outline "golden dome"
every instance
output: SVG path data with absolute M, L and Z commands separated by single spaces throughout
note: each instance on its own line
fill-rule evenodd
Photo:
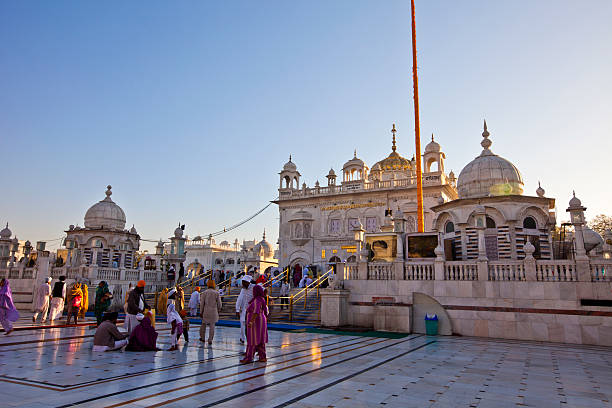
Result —
M 399 170 L 403 171 L 412 169 L 411 161 L 403 157 L 396 152 L 396 144 L 395 135 L 396 131 L 394 123 L 391 131 L 393 135 L 392 147 L 392 151 L 388 157 L 376 163 L 372 168 L 376 168 L 378 170 L 377 166 L 380 166 L 381 171 L 388 171 Z

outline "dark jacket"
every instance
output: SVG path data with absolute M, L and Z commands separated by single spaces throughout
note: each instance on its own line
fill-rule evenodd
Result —
M 144 310 L 139 308 L 139 301 L 141 297 L 143 301 L 145 309 L 150 309 L 150 306 L 146 302 L 144 298 L 144 294 L 138 292 L 135 287 L 129 294 L 127 301 L 127 309 L 126 313 L 130 314 L 135 315 L 139 313 L 144 313 Z

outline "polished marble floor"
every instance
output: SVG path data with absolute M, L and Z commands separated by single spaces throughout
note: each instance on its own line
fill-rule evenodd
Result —
M 100 353 L 91 351 L 93 332 L 88 327 L 30 328 L 25 316 L 18 329 L 9 336 L 0 335 L 0 406 L 5 407 L 222 407 L 474 407 L 612 407 L 612 348 L 453 337 L 434 337 L 411 335 L 401 338 L 368 337 L 326 333 L 269 331 L 268 363 L 239 364 L 239 328 L 218 326 L 213 346 L 209 348 L 199 342 L 198 328 L 192 324 L 189 343 L 182 342 L 179 351 L 147 353 L 117 352 Z M 169 348 L 168 326 L 158 322 L 159 347 Z

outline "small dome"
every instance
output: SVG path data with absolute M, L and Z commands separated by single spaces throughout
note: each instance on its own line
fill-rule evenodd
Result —
M 86 228 L 99 228 L 123 230 L 125 226 L 126 218 L 124 211 L 115 203 L 114 203 L 110 197 L 112 195 L 111 186 L 109 185 L 106 192 L 106 198 L 90 207 L 86 212 L 84 222 Z
M 292 162 L 292 158 L 290 154 L 289 159 L 289 161 L 283 166 L 283 170 L 286 171 L 295 171 L 297 170 L 297 166 Z
M 431 141 L 425 148 L 425 153 L 432 152 L 440 152 L 440 145 L 436 142 L 434 140 L 434 136 L 432 133 Z
M 183 229 L 179 226 L 174 230 L 174 234 L 175 238 L 181 238 L 183 234 Z
M 133 225 L 130 230 L 130 233 L 133 234 L 137 234 L 137 230 L 136 230 L 134 225 Z
M 570 198 L 569 205 L 569 207 L 572 208 L 578 207 L 582 207 L 581 201 L 576 197 L 575 192 L 573 192 L 573 196 L 571 200 Z
M 8 223 L 7 223 L 5 228 L 0 231 L 0 238 L 7 239 L 5 238 L 10 238 L 12 234 L 12 232 L 8 227 Z
M 13 244 L 18 244 L 18 242 L 19 242 L 17 237 L 14 237 L 12 241 Z
M 356 151 L 355 149 L 354 155 L 355 156 L 344 164 L 343 169 L 345 169 L 349 167 L 364 167 L 365 165 L 364 161 L 356 157 Z
M 460 198 L 468 198 L 509 195 L 522 195 L 524 182 L 518 169 L 509 161 L 491 152 L 489 149 L 492 143 L 488 138 L 489 134 L 485 120 L 484 129 L 482 135 L 484 139 L 481 143 L 483 150 L 479 156 L 465 166 L 458 177 L 457 184 L 457 188 Z
M 273 251 L 271 246 L 266 240 L 265 235 L 265 231 L 264 229 L 263 237 L 262 241 L 255 245 L 253 249 L 253 252 L 260 255 L 260 256 L 269 257 L 273 256 Z
M 600 234 L 593 230 L 587 227 L 583 227 L 583 234 L 585 250 L 588 252 L 600 245 L 604 245 L 604 241 Z
M 327 176 L 328 177 L 335 177 L 336 175 L 335 170 L 334 172 L 333 168 L 331 168 Z

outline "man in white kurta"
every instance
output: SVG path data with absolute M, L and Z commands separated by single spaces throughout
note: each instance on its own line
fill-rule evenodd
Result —
M 190 315 L 193 316 L 198 316 L 199 306 L 200 301 L 199 298 L 200 298 L 199 287 L 197 287 L 192 293 L 189 302 L 188 306 L 190 310 Z
M 49 277 L 39 286 L 34 304 L 35 308 L 35 312 L 32 319 L 34 323 L 40 314 L 42 314 L 42 318 L 41 322 L 45 322 L 47 318 L 48 311 L 49 311 L 51 292 L 51 288 L 50 284 L 53 278 Z
M 240 341 L 245 344 L 246 340 L 246 312 L 250 302 L 253 298 L 252 283 L 252 277 L 248 275 L 242 276 L 242 283 L 243 287 L 236 302 L 236 314 L 240 316 L 240 325 L 241 329 L 240 336 Z

